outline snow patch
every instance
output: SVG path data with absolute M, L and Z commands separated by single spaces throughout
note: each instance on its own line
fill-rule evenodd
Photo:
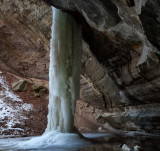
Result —
M 9 87 L 7 83 L 2 75 L 2 73 L 0 70 L 0 135 L 4 133 L 5 131 L 12 130 L 25 131 L 17 126 L 16 126 L 17 124 L 21 125 L 23 123 L 20 121 L 28 118 L 22 115 L 22 111 L 28 111 L 32 110 L 33 106 L 31 104 L 23 103 L 23 100 L 21 99 L 9 89 Z M 15 135 L 19 132 L 14 131 Z
M 140 146 L 136 145 L 134 147 L 134 151 L 138 151 L 142 148 Z
M 33 106 L 30 104 L 26 104 L 25 102 L 22 106 L 22 109 L 28 111 L 32 110 Z
M 22 101 L 18 96 L 14 94 L 10 91 L 7 83 L 4 79 L 2 75 L 2 73 L 0 70 L 0 84 L 4 89 L 6 91 L 0 93 L 3 94 L 7 97 L 11 99 L 13 100 L 11 101 L 22 102 Z
M 131 151 L 131 150 L 125 143 L 122 147 L 122 150 L 125 151 Z
M 71 148 L 79 147 L 91 144 L 89 142 L 85 141 L 78 136 L 78 134 L 70 133 L 62 133 L 58 131 L 51 131 L 43 134 L 42 136 L 33 138 L 32 139 L 28 141 L 24 141 L 17 144 L 16 146 L 21 149 L 27 149 L 45 148 L 52 147 L 52 149 L 56 149 Z

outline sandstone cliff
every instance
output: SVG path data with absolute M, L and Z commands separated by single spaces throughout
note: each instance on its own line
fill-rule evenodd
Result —
M 90 104 L 97 109 L 96 119 L 107 129 L 111 126 L 112 131 L 122 130 L 137 131 L 143 132 L 142 131 L 159 133 L 159 125 L 160 107 L 159 100 L 160 96 L 159 77 L 160 73 L 159 58 L 159 39 L 160 25 L 159 0 L 150 0 L 109 0 L 104 2 L 103 0 L 91 0 L 85 1 L 75 0 L 63 1 L 59 0 L 49 1 L 45 0 L 46 2 L 71 14 L 83 25 L 83 39 L 88 44 L 84 44 L 83 51 L 84 54 L 82 60 L 83 66 L 81 82 L 82 86 L 81 91 L 82 99 Z
M 82 69 L 81 78 L 81 101 L 79 101 L 77 106 L 75 123 L 78 128 L 83 131 L 107 131 L 119 133 L 127 131 L 144 132 L 160 134 L 160 101 L 160 66 L 159 62 L 160 56 L 160 12 L 159 10 L 160 4 L 158 0 L 94 0 L 43 0 L 46 2 L 70 14 L 82 25 L 83 37 Z M 51 8 L 39 0 L 21 1 L 14 1 L 6 0 L 0 2 L 0 48 L 1 52 L 0 57 L 1 67 L 6 70 L 12 73 L 27 77 L 48 80 L 49 49 L 49 45 L 51 21 Z

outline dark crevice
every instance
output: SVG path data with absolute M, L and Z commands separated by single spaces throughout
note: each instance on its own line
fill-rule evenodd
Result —
M 112 101 L 109 94 L 108 93 L 107 91 L 108 100 L 109 98 L 110 106 L 106 108 L 112 108 Z
M 127 3 L 129 7 L 134 7 L 135 5 L 135 4 L 134 0 L 126 0 L 126 4 Z
M 119 68 L 123 66 L 128 65 L 131 61 L 130 51 L 133 51 L 130 48 L 129 44 L 125 43 L 122 40 L 121 42 L 117 41 L 117 39 L 112 40 L 101 32 L 98 31 L 90 27 L 83 16 L 79 12 L 66 10 L 62 10 L 70 14 L 81 24 L 82 24 L 82 33 L 83 39 L 89 46 L 94 55 L 97 59 L 100 64 L 104 65 L 107 69 L 108 74 L 112 80 L 117 86 L 119 89 L 125 92 L 125 96 L 130 100 L 129 103 L 130 104 L 141 104 L 142 102 L 134 96 L 131 95 L 125 90 L 126 84 L 124 83 L 121 84 L 123 85 L 119 85 L 113 75 Z M 110 104 L 112 108 L 112 102 L 108 94 L 108 100 L 103 94 L 102 98 L 103 97 L 105 108 L 109 108 L 107 106 L 107 104 Z M 129 7 L 131 7 L 135 5 L 134 2 L 134 0 L 127 0 Z M 109 11 L 113 11 L 110 9 L 108 10 L 108 6 L 107 6 L 108 2 L 100 1 L 100 2 L 104 4 L 105 8 L 106 6 L 108 11 Z M 117 9 L 114 9 L 115 13 L 114 11 L 113 16 L 115 15 L 116 16 L 117 14 Z M 119 19 L 117 16 L 116 19 L 118 23 Z M 113 7 L 114 8 L 115 6 L 111 4 L 111 8 Z M 133 79 L 131 72 L 130 71 L 130 75 Z M 112 61 L 112 58 L 114 58 L 114 61 Z M 49 3 L 50 5 L 52 4 L 50 3 Z M 43 0 L 45 1 L 47 0 Z M 110 60 L 111 58 L 111 62 Z
M 104 94 L 103 93 L 102 97 L 104 104 L 104 108 L 107 109 L 107 104 L 106 99 Z
M 50 0 L 42 0 L 49 5 L 53 5 L 53 2 Z
M 114 3 L 110 0 L 100 0 L 100 1 L 103 5 L 106 11 L 108 11 L 109 14 L 113 16 L 111 17 L 114 18 L 114 19 L 116 23 L 116 24 L 120 22 L 121 20 L 121 19 L 118 14 L 118 9 Z
M 142 11 L 140 17 L 145 33 L 146 34 L 149 41 L 160 50 L 160 24 L 157 19 L 158 17 L 156 13 L 153 5 L 152 4 L 152 3 L 147 2 L 145 6 L 146 7 L 142 7 Z

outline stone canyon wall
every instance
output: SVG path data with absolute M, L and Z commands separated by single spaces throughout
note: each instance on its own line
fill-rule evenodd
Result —
M 44 0 L 45 2 L 71 14 L 82 26 L 83 41 L 81 83 L 81 89 L 80 93 L 81 99 L 77 101 L 75 124 L 81 132 L 104 132 L 123 133 L 128 132 L 141 133 L 151 133 L 160 134 L 160 76 L 160 62 L 159 64 L 160 54 L 160 4 L 158 0 L 86 0 Z M 49 57 L 49 51 L 50 29 L 52 20 L 51 17 L 51 7 L 40 0 L 26 0 L 22 1 L 14 0 L 15 1 L 6 0 L 0 2 L 0 58 L 1 68 L 16 75 L 28 78 L 34 78 L 44 80 L 48 80 Z

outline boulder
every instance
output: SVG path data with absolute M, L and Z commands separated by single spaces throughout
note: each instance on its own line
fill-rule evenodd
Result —
M 20 92 L 26 92 L 28 89 L 28 82 L 25 80 L 19 80 L 18 82 L 14 82 L 12 85 L 12 89 L 15 91 Z
M 36 84 L 35 83 L 32 87 L 32 89 L 34 92 L 35 97 L 40 97 L 46 92 L 46 88 L 44 86 Z

